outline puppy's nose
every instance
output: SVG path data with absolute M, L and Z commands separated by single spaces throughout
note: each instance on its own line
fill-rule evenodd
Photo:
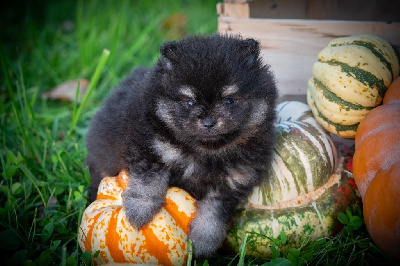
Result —
M 202 122 L 203 126 L 208 129 L 209 129 L 213 128 L 216 124 L 216 121 L 211 118 L 205 118 Z

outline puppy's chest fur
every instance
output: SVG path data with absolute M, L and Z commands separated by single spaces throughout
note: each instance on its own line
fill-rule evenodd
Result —
M 153 146 L 154 151 L 159 157 L 159 159 L 169 173 L 169 185 L 182 188 L 192 194 L 198 200 L 200 199 L 210 191 L 215 191 L 223 194 L 233 190 L 239 192 L 243 190 L 247 190 L 256 183 L 257 175 L 256 171 L 251 166 L 241 163 L 236 159 L 227 162 L 226 158 L 205 155 L 194 152 L 189 152 L 181 149 L 165 140 L 155 138 Z

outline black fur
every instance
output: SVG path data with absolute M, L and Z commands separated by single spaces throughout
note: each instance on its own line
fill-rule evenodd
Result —
M 95 198 L 98 185 L 102 177 L 117 175 L 120 170 L 127 169 L 130 180 L 123 197 L 127 216 L 131 223 L 139 228 L 147 224 L 163 205 L 168 186 L 176 186 L 185 189 L 197 199 L 197 215 L 190 223 L 189 236 L 193 243 L 195 257 L 209 257 L 221 246 L 226 234 L 226 229 L 238 204 L 261 182 L 269 162 L 274 139 L 273 131 L 274 111 L 277 94 L 274 78 L 267 65 L 263 64 L 259 55 L 259 45 L 257 41 L 233 36 L 210 35 L 188 37 L 176 42 L 165 43 L 160 49 L 161 57 L 153 68 L 137 68 L 125 79 L 105 102 L 103 107 L 93 118 L 87 137 L 87 162 L 92 176 L 91 201 Z

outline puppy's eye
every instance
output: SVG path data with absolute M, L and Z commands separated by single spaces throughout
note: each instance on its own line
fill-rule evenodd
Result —
M 193 106 L 197 103 L 193 100 L 187 100 L 186 103 L 188 106 Z
M 223 100 L 222 100 L 224 104 L 230 105 L 235 103 L 234 99 L 230 98 L 223 98 Z

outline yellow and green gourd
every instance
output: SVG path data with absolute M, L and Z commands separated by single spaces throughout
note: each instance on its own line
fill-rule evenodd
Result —
M 308 83 L 307 101 L 317 121 L 328 131 L 341 137 L 348 138 L 354 138 L 358 125 L 368 112 L 380 104 L 388 87 L 399 74 L 399 59 L 394 49 L 390 43 L 380 37 L 372 35 L 358 35 L 334 39 L 318 55 L 318 61 L 313 65 L 312 72 L 312 77 Z

